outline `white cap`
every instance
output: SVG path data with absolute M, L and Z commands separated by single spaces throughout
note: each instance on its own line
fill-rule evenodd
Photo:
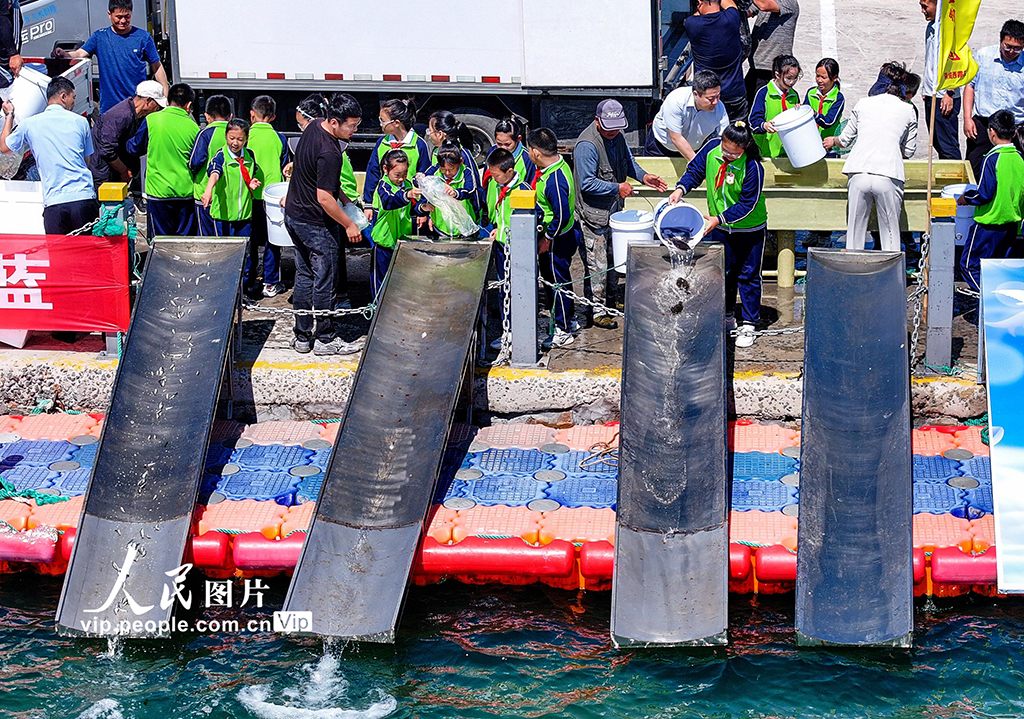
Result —
M 152 80 L 146 80 L 138 85 L 135 94 L 138 97 L 153 99 L 156 103 L 162 107 L 167 107 L 167 99 L 164 93 L 164 88 L 159 82 Z

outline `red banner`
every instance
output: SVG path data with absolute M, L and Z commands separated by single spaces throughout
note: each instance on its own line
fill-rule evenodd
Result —
M 0 329 L 54 331 L 97 331 L 114 332 L 127 330 L 130 318 L 129 297 L 129 256 L 126 237 L 63 236 L 59 235 L 0 235 Z

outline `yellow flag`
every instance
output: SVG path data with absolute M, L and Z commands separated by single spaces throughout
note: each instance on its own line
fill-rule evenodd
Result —
M 937 78 L 936 89 L 941 91 L 960 87 L 969 83 L 979 69 L 973 57 L 968 43 L 974 28 L 981 0 L 939 0 L 936 11 L 936 18 L 939 22 L 938 39 Z

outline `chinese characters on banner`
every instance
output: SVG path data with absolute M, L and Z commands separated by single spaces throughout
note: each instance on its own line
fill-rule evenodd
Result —
M 20 330 L 63 331 L 96 331 L 115 332 L 127 330 L 130 316 L 129 299 L 129 255 L 126 237 L 0 235 L 0 328 Z
M 936 19 L 939 23 L 937 68 L 936 89 L 941 91 L 952 89 L 966 85 L 974 78 L 978 68 L 968 44 L 974 28 L 981 0 L 939 0 L 936 11 Z

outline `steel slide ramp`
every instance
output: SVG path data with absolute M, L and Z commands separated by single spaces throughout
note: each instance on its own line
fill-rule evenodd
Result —
M 630 247 L 628 259 L 626 313 L 624 333 L 616 545 L 612 598 L 611 639 L 618 646 L 714 645 L 726 643 L 728 571 L 728 498 L 725 341 L 723 247 L 698 246 L 693 268 L 674 268 L 664 247 Z
M 64 634 L 163 636 L 174 609 L 175 572 L 182 564 L 230 340 L 246 248 L 245 239 L 176 238 L 155 240 L 150 253 L 117 373 L 57 613 L 57 630 Z
M 811 249 L 808 255 L 796 607 L 797 642 L 801 645 L 910 646 L 913 625 L 911 428 L 905 262 L 902 253 Z
M 1024 396 L 1024 259 L 984 259 L 981 263 L 984 342 L 990 431 L 990 457 L 996 541 L 997 586 L 1001 593 L 1024 593 L 1024 418 L 1021 414 L 1021 400 Z
M 402 242 L 396 251 L 355 379 L 318 503 L 283 609 L 311 613 L 310 633 L 371 642 L 393 642 L 425 516 L 429 508 L 466 367 L 490 261 L 491 243 L 455 242 L 446 243 Z

